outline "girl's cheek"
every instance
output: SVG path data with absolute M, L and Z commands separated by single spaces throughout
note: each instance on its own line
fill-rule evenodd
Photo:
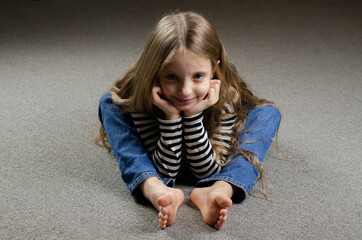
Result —
M 207 83 L 204 84 L 201 86 L 199 88 L 200 95 L 202 95 L 206 96 L 209 90 L 209 84 L 205 84 Z
M 166 96 L 171 95 L 169 94 L 172 89 L 171 88 L 168 84 L 161 84 L 161 88 L 164 96 Z

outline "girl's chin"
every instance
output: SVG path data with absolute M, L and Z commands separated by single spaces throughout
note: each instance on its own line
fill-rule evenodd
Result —
M 187 111 L 191 110 L 194 106 L 196 104 L 190 104 L 188 105 L 184 105 L 181 106 L 179 105 L 175 107 L 180 111 L 186 112 Z

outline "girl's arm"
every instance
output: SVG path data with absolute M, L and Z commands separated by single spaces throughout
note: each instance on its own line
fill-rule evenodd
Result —
M 106 134 L 114 155 L 118 163 L 122 178 L 124 181 L 128 189 L 133 193 L 144 180 L 150 177 L 156 177 L 162 180 L 167 185 L 173 184 L 173 179 L 160 177 L 156 169 L 148 155 L 136 130 L 133 125 L 131 116 L 124 114 L 121 107 L 113 103 L 110 93 L 106 93 L 101 98 L 99 102 L 99 117 Z
M 195 177 L 202 179 L 208 177 L 221 171 L 221 167 L 215 162 L 215 158 L 212 146 L 208 139 L 208 135 L 203 125 L 203 111 L 217 102 L 219 98 L 220 87 L 221 81 L 213 78 L 210 82 L 209 90 L 207 96 L 203 100 L 196 104 L 193 108 L 188 111 L 184 112 L 184 134 L 186 150 L 186 155 L 188 162 Z
M 142 140 L 148 151 L 155 166 L 160 173 L 166 177 L 175 178 L 179 170 L 181 164 L 182 142 L 182 125 L 181 118 L 171 120 L 155 119 L 152 115 L 131 113 L 132 119 Z
M 215 162 L 213 150 L 211 144 L 208 139 L 208 135 L 204 127 L 202 122 L 203 118 L 203 113 L 198 114 L 190 117 L 184 117 L 183 120 L 184 133 L 183 134 L 185 139 L 186 157 L 194 176 L 200 179 L 206 178 L 221 171 L 221 167 Z
M 164 120 L 159 118 L 160 135 L 161 135 L 155 150 L 152 154 L 152 159 L 159 172 L 168 177 L 175 178 L 177 175 L 181 165 L 182 151 L 182 121 L 181 117 L 174 120 Z

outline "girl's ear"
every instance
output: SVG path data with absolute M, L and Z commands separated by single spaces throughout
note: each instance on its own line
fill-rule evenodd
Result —
M 214 70 L 213 72 L 213 76 L 212 79 L 218 79 L 218 77 L 216 73 L 216 69 L 218 66 L 220 62 L 220 60 L 218 60 Z

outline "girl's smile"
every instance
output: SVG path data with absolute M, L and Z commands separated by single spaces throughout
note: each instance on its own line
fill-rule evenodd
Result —
M 191 109 L 199 102 L 204 99 L 208 92 L 210 84 L 210 80 L 213 76 L 212 71 L 212 67 L 210 59 L 199 56 L 187 49 L 182 49 L 177 52 L 172 62 L 169 64 L 160 72 L 159 81 L 164 97 L 174 105 L 179 111 L 186 111 Z
M 180 99 L 176 98 L 177 102 L 178 100 L 181 105 L 185 105 L 189 104 L 194 100 L 197 98 L 184 99 Z

